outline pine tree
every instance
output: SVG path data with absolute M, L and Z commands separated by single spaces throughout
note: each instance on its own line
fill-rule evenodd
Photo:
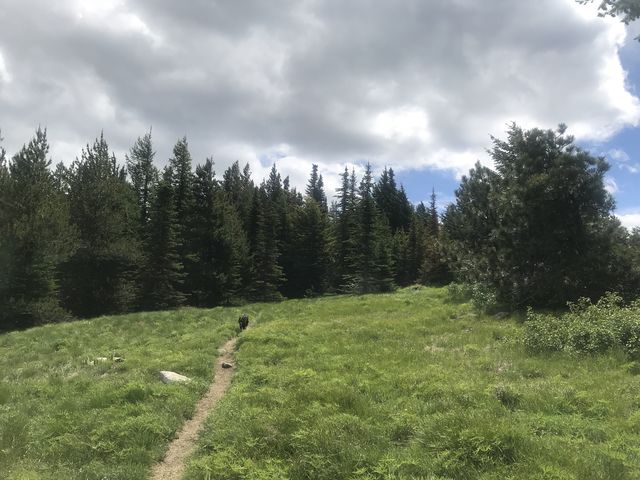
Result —
M 400 230 L 407 230 L 410 224 L 411 220 L 412 209 L 403 187 L 398 190 L 393 169 L 385 167 L 377 183 L 374 185 L 372 194 L 378 210 L 386 220 L 393 234 Z
M 241 172 L 237 160 L 223 173 L 222 187 L 228 202 L 235 208 L 245 230 L 248 231 L 250 224 L 250 220 L 254 190 L 254 183 L 251 179 L 250 164 L 245 165 L 244 169 Z
M 247 250 L 245 235 L 235 209 L 228 203 L 222 190 L 215 178 L 212 160 L 208 159 L 204 165 L 197 166 L 194 184 L 194 202 L 192 242 L 195 259 L 193 273 L 190 282 L 190 289 L 195 305 L 210 306 L 230 302 L 240 291 L 242 269 L 246 262 Z
M 305 192 L 307 196 L 315 200 L 320 207 L 326 212 L 327 210 L 327 201 L 323 183 L 322 175 L 318 175 L 318 167 L 317 163 L 312 165 L 312 170 L 309 181 L 306 188 Z
M 256 188 L 251 215 L 255 223 L 252 228 L 252 244 L 251 265 L 248 292 L 250 299 L 258 301 L 268 301 L 281 300 L 282 296 L 279 289 L 284 280 L 282 269 L 278 261 L 280 255 L 277 243 L 277 218 L 264 183 L 260 188 Z
M 34 138 L 15 155 L 7 167 L 5 150 L 0 149 L 0 303 L 0 329 L 27 326 L 66 319 L 68 315 L 59 305 L 57 267 L 72 252 L 74 236 L 69 224 L 69 213 L 67 200 L 57 188 L 55 180 L 50 170 L 51 160 L 47 158 L 49 148 L 46 131 L 38 128 Z
M 292 252 L 295 247 L 294 243 L 295 239 L 293 229 L 293 221 L 296 211 L 292 209 L 291 198 L 284 189 L 280 174 L 278 172 L 275 164 L 274 164 L 264 185 L 267 196 L 267 200 L 274 219 L 274 227 L 276 243 L 276 247 L 279 253 L 277 263 L 281 267 L 283 280 L 280 291 L 286 295 L 290 295 L 291 282 L 287 280 L 290 274 L 295 268 Z
M 355 188 L 356 179 L 353 169 L 350 176 L 347 166 L 340 178 L 342 178 L 341 186 L 337 189 L 338 199 L 335 225 L 336 259 L 336 268 L 333 283 L 337 285 L 341 291 L 354 291 L 355 273 L 357 261 L 357 221 L 356 214 L 357 200 Z
M 494 294 L 498 301 L 514 308 L 529 306 L 561 306 L 580 297 L 596 298 L 618 283 L 614 274 L 616 257 L 613 245 L 618 224 L 612 214 L 614 201 L 604 187 L 604 179 L 609 166 L 603 158 L 593 156 L 573 144 L 573 137 L 563 135 L 567 127 L 561 125 L 557 131 L 534 129 L 525 131 L 514 124 L 509 129 L 506 140 L 493 139 L 493 147 L 489 152 L 495 164 L 495 171 L 488 171 L 478 166 L 465 177 L 456 193 L 456 204 L 448 207 L 443 224 L 459 278 L 480 284 Z
M 106 141 L 103 135 L 83 151 L 81 158 L 73 163 L 68 173 L 71 222 L 79 233 L 79 245 L 75 253 L 63 266 L 63 291 L 66 305 L 75 313 L 82 316 L 89 316 L 127 311 L 132 307 L 137 295 L 134 277 L 141 261 L 138 228 L 139 213 L 133 188 L 126 180 L 126 170 L 118 166 L 115 157 L 110 152 Z
M 168 161 L 171 174 L 171 183 L 175 205 L 177 229 L 177 240 L 179 259 L 184 268 L 185 280 L 183 293 L 187 296 L 190 283 L 190 278 L 196 268 L 192 241 L 193 220 L 192 216 L 193 208 L 193 184 L 192 159 L 185 136 L 177 141 L 173 149 L 173 157 Z
M 135 193 L 140 214 L 139 221 L 141 230 L 144 230 L 149 220 L 149 214 L 152 200 L 151 195 L 154 187 L 158 180 L 158 170 L 153 164 L 154 153 L 151 138 L 151 131 L 142 137 L 138 137 L 136 142 L 131 149 L 130 154 L 126 156 L 127 170 L 132 182 Z
M 393 270 L 390 249 L 390 230 L 385 218 L 378 212 L 373 195 L 373 187 L 371 165 L 367 164 L 359 189 L 359 195 L 360 199 L 357 208 L 357 233 L 356 238 L 358 246 L 356 268 L 356 279 L 355 290 L 360 293 L 366 293 L 380 291 L 387 291 L 393 289 Z
M 430 202 L 426 220 L 427 222 L 427 231 L 429 235 L 433 237 L 437 237 L 439 233 L 439 217 L 437 209 L 437 200 L 434 188 L 431 193 Z
M 173 173 L 170 168 L 167 168 L 157 186 L 151 207 L 149 220 L 147 226 L 148 249 L 145 255 L 144 268 L 142 276 L 143 282 L 143 290 L 142 295 L 144 308 L 152 310 L 159 310 L 176 307 L 185 302 L 185 296 L 182 292 L 182 286 L 184 279 L 183 267 L 178 251 L 178 226 L 174 194 L 171 182 Z
M 290 253 L 293 266 L 287 279 L 291 286 L 290 295 L 295 296 L 311 295 L 324 293 L 329 288 L 329 268 L 331 255 L 330 248 L 328 215 L 314 198 L 307 196 L 302 207 L 296 211 L 294 224 L 295 240 Z

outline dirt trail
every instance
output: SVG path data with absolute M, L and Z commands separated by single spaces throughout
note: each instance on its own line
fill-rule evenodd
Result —
M 214 380 L 206 394 L 200 400 L 197 405 L 193 417 L 184 424 L 182 429 L 171 443 L 164 459 L 159 463 L 155 465 L 152 471 L 151 480 L 179 480 L 182 476 L 186 466 L 185 462 L 194 450 L 199 432 L 210 411 L 225 393 L 231 382 L 234 372 L 234 368 L 222 369 L 222 362 L 233 363 L 233 353 L 235 349 L 237 338 L 233 338 L 225 343 L 220 350 L 220 356 L 216 359 Z

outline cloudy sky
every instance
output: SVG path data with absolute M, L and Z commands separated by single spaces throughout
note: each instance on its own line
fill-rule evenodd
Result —
M 626 224 L 640 223 L 640 117 L 640 42 L 632 40 L 640 31 L 638 24 L 626 27 L 616 19 L 598 17 L 594 6 L 579 5 L 573 0 L 514 1 L 510 0 L 279 0 L 189 0 L 0 0 L 0 126 L 9 154 L 17 150 L 40 124 L 48 128 L 54 162 L 70 162 L 102 131 L 121 161 L 135 140 L 152 127 L 157 163 L 164 166 L 177 139 L 186 134 L 196 163 L 212 155 L 219 173 L 234 160 L 249 162 L 256 177 L 262 176 L 273 163 L 298 186 L 303 186 L 313 163 L 319 164 L 329 190 L 334 188 L 345 165 L 359 167 L 368 160 L 379 170 L 386 165 L 394 168 L 413 201 L 425 200 L 434 186 L 443 203 L 451 200 L 460 175 L 478 160 L 486 162 L 490 135 L 503 136 L 508 121 L 527 126 L 553 127 L 564 121 L 582 145 L 613 163 L 607 186 L 616 196 L 620 216 Z

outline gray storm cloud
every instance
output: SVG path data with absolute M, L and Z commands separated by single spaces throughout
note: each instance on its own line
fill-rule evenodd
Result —
M 176 2 L 172 0 L 4 0 L 0 17 L 0 125 L 9 153 L 28 140 L 38 125 L 48 126 L 54 161 L 70 161 L 102 130 L 120 157 L 151 125 L 160 163 L 166 161 L 177 138 L 187 134 L 196 161 L 212 155 L 219 171 L 235 159 L 250 163 L 258 176 L 266 172 L 268 162 L 277 157 L 279 168 L 302 186 L 313 162 L 319 164 L 330 184 L 345 164 L 366 161 L 399 169 L 431 167 L 461 173 L 482 157 L 490 134 L 501 135 L 507 122 L 552 127 L 564 121 L 580 139 L 606 139 L 624 126 L 639 124 L 640 102 L 628 91 L 618 53 L 625 40 L 625 27 L 614 19 L 597 18 L 593 9 L 570 0 L 544 0 L 532 2 L 457 0 L 448 2 L 415 0 L 350 1 L 322 0 L 267 2 L 257 0 Z

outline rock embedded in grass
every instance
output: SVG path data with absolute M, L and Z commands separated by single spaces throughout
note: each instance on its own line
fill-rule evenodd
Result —
M 190 378 L 180 374 L 174 372 L 168 371 L 160 371 L 160 377 L 163 382 L 168 384 L 172 383 L 187 382 L 191 380 Z

